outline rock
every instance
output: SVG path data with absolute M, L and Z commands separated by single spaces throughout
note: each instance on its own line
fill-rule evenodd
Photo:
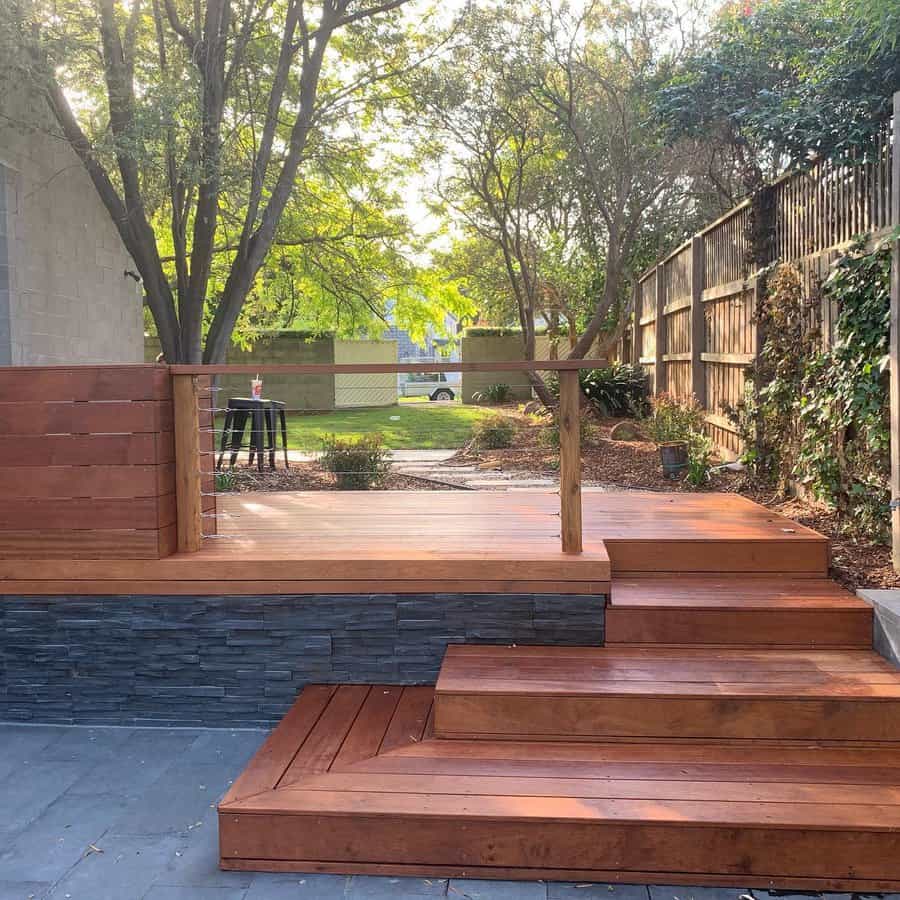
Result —
M 641 435 L 638 429 L 634 423 L 628 420 L 624 420 L 617 423 L 612 429 L 610 435 L 610 439 L 618 441 L 634 441 L 640 439 Z
M 544 407 L 540 400 L 532 400 L 524 405 L 523 411 L 525 415 L 541 415 L 544 411 Z

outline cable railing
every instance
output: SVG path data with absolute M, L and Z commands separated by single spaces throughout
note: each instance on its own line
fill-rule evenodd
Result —
M 322 457 L 321 434 L 314 423 L 326 414 L 353 416 L 367 409 L 373 432 L 388 432 L 384 442 L 395 460 L 411 444 L 433 449 L 440 440 L 428 427 L 430 413 L 410 430 L 408 410 L 418 405 L 415 401 L 402 402 L 398 374 L 436 376 L 435 387 L 453 395 L 452 400 L 441 394 L 444 405 L 461 403 L 458 382 L 440 380 L 450 373 L 496 373 L 499 382 L 504 374 L 550 373 L 559 381 L 558 448 L 559 538 L 563 553 L 582 553 L 580 418 L 579 371 L 606 367 L 603 359 L 572 359 L 529 361 L 449 361 L 314 364 L 170 365 L 173 386 L 178 549 L 182 552 L 197 552 L 205 540 L 223 540 L 244 536 L 250 528 L 257 537 L 289 528 L 283 519 L 255 520 L 252 503 L 239 506 L 223 501 L 225 493 L 215 482 L 238 476 L 244 490 L 253 491 L 286 474 L 307 470 Z M 365 479 L 385 462 L 380 454 L 375 463 L 328 470 L 336 477 Z M 254 396 L 254 388 L 277 383 L 282 397 Z M 431 479 L 395 466 L 395 473 L 413 483 Z M 393 420 L 403 420 L 403 436 L 397 441 L 392 432 Z M 323 384 L 332 383 L 332 395 L 323 403 Z M 457 484 L 427 484 L 430 489 L 453 489 Z M 343 378 L 343 395 L 333 387 Z M 233 466 L 243 455 L 249 465 Z M 283 509 L 287 518 L 296 506 Z

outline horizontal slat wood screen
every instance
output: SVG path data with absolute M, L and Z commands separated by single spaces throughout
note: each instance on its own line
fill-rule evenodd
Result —
M 0 369 L 0 491 L 5 500 L 0 511 L 0 554 L 7 557 L 44 558 L 158 558 L 172 554 L 175 544 L 174 450 L 171 381 L 166 366 L 137 365 L 127 366 L 29 367 Z

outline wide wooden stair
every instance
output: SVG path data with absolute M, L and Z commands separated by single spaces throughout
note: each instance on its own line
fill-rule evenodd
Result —
M 728 545 L 725 576 L 681 547 L 655 557 L 678 571 L 634 570 L 639 555 L 630 548 L 610 548 L 610 557 L 632 568 L 613 573 L 605 647 L 449 646 L 436 688 L 352 685 L 307 687 L 219 806 L 222 868 L 714 885 L 867 892 L 900 890 L 900 673 L 872 650 L 872 613 L 865 603 L 827 580 L 816 545 L 804 536 L 808 562 L 796 554 L 782 573 L 752 567 L 762 550 L 754 543 L 742 563 L 739 545 Z

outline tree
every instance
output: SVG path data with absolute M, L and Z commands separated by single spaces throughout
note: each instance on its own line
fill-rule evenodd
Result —
M 166 358 L 171 362 L 222 361 L 234 327 L 268 253 L 276 243 L 299 177 L 307 167 L 339 154 L 354 140 L 354 104 L 407 63 L 403 24 L 397 11 L 407 0 L 99 0 L 34 0 L 7 10 L 1 24 L 29 49 L 27 76 L 40 83 L 63 133 L 82 161 L 138 269 Z M 223 280 L 210 298 L 212 273 L 225 270 Z M 167 240 L 157 237 L 166 221 Z M 209 331 L 203 345 L 204 317 Z
M 839 156 L 866 148 L 890 114 L 892 93 L 900 88 L 900 56 L 894 51 L 900 12 L 896 0 L 767 0 L 749 5 L 725 6 L 701 48 L 687 57 L 657 98 L 656 107 L 673 141 L 686 138 L 719 152 L 726 162 L 721 178 L 728 179 L 728 162 L 741 186 L 740 195 L 748 194 L 789 166 L 806 166 L 815 158 Z
M 680 151 L 669 147 L 651 113 L 653 92 L 670 74 L 678 46 L 666 37 L 673 21 L 660 7 L 588 4 L 581 13 L 550 0 L 525 9 L 510 0 L 500 0 L 489 8 L 469 11 L 457 24 L 452 51 L 417 82 L 417 96 L 426 97 L 425 142 L 433 158 L 450 170 L 439 186 L 439 197 L 457 231 L 457 243 L 448 259 L 480 303 L 501 312 L 504 290 L 522 330 L 525 357 L 533 358 L 536 313 L 554 329 L 561 316 L 577 336 L 569 355 L 581 358 L 599 344 L 601 354 L 615 342 L 628 317 L 628 277 L 648 256 L 648 249 L 681 237 L 694 208 L 680 199 L 684 186 Z
M 530 92 L 536 103 L 552 116 L 571 171 L 571 182 L 579 187 L 578 201 L 583 238 L 595 259 L 602 259 L 602 288 L 594 300 L 591 314 L 569 356 L 583 358 L 612 319 L 617 324 L 599 348 L 602 355 L 617 341 L 626 323 L 628 304 L 625 289 L 647 237 L 671 231 L 670 215 L 675 210 L 682 218 L 691 211 L 680 202 L 684 161 L 677 151 L 665 144 L 662 132 L 652 114 L 652 103 L 656 90 L 667 77 L 680 48 L 669 40 L 673 20 L 663 7 L 649 3 L 632 6 L 624 2 L 606 4 L 590 3 L 579 13 L 546 0 L 541 12 L 529 21 L 530 43 L 538 49 L 540 65 L 531 68 Z

